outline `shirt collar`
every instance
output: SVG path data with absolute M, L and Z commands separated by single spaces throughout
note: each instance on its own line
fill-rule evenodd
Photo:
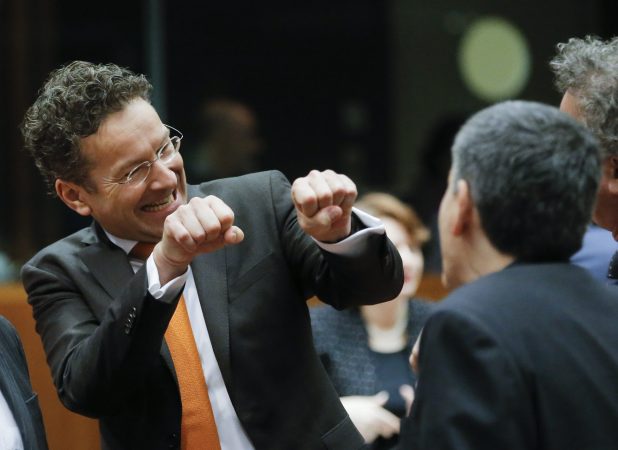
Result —
M 128 255 L 129 253 L 137 243 L 139 241 L 123 239 L 115 236 L 105 230 L 103 230 L 112 243 L 119 247 Z

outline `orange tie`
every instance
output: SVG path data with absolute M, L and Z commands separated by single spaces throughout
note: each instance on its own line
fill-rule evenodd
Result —
M 181 296 L 174 314 L 171 319 L 165 334 L 165 339 L 171 354 L 178 381 L 182 407 L 181 430 L 181 450 L 220 450 L 218 433 L 198 352 L 191 326 L 184 297 Z M 146 260 L 152 251 L 154 244 L 138 243 L 129 255 Z

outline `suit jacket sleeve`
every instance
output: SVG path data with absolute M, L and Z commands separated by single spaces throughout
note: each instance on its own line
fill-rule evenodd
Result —
M 298 224 L 296 213 L 290 197 L 290 184 L 283 174 L 273 171 L 271 175 L 271 186 L 275 212 L 285 256 L 298 282 L 302 287 L 306 298 L 316 295 L 323 301 L 339 309 L 353 305 L 372 304 L 391 299 L 400 293 L 403 282 L 403 273 L 401 259 L 397 250 L 384 234 L 372 234 L 357 245 L 354 251 L 344 256 L 334 254 L 322 249 L 308 236 L 304 233 Z
M 75 412 L 92 417 L 97 417 L 127 408 L 144 387 L 144 381 L 159 361 L 164 332 L 173 313 L 176 303 L 169 304 L 156 300 L 148 294 L 145 267 L 133 275 L 123 252 L 121 256 L 128 273 L 126 285 L 122 280 L 115 281 L 119 286 L 118 295 L 110 301 L 101 302 L 101 310 L 93 311 L 97 304 L 99 286 L 95 285 L 90 277 L 79 275 L 83 270 L 81 261 L 56 249 L 49 251 L 45 250 L 22 268 L 22 277 L 35 318 L 37 331 L 41 336 L 58 395 L 65 406 Z M 127 320 L 133 320 L 131 329 L 127 328 Z
M 401 448 L 441 450 L 493 450 L 498 449 L 521 450 L 533 448 L 534 434 L 533 415 L 520 372 L 511 359 L 509 353 L 500 344 L 493 333 L 486 329 L 481 322 L 472 317 L 450 311 L 442 311 L 431 317 L 423 330 L 420 353 L 418 382 L 415 401 L 410 415 L 402 422 Z
M 151 397 L 150 392 L 158 387 L 149 385 L 147 381 L 169 377 L 170 370 L 162 363 L 161 354 L 172 365 L 163 343 L 163 336 L 176 305 L 158 301 L 148 294 L 145 268 L 133 274 L 123 251 L 96 240 L 84 247 L 84 236 L 69 237 L 43 250 L 22 268 L 22 277 L 60 399 L 71 410 L 94 418 L 136 409 L 137 404 Z M 393 245 L 382 234 L 371 237 L 355 254 L 343 257 L 324 252 L 298 226 L 290 195 L 290 185 L 281 173 L 271 172 L 205 184 L 199 195 L 217 195 L 227 202 L 243 221 L 241 225 L 249 236 L 244 243 L 217 251 L 226 266 L 214 271 L 204 262 L 202 268 L 230 285 L 227 299 L 217 297 L 216 302 L 225 303 L 249 294 L 260 302 L 260 309 L 272 315 L 280 314 L 279 301 L 294 302 L 300 289 L 306 297 L 315 295 L 338 307 L 359 303 L 373 303 L 393 297 L 400 291 L 402 280 L 401 261 Z M 275 257 L 264 261 L 276 267 L 276 274 L 281 283 L 264 288 L 255 275 L 247 275 L 240 279 L 236 271 L 250 263 L 252 254 L 267 247 Z M 265 342 L 272 337 L 273 330 L 263 333 Z M 222 320 L 233 322 L 237 315 Z M 303 315 L 285 322 L 307 318 Z M 220 349 L 214 342 L 215 354 Z M 231 335 L 239 332 L 232 328 Z M 152 376 L 159 370 L 160 376 Z

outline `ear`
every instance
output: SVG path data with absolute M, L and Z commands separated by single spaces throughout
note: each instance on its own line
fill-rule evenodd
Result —
M 55 182 L 55 188 L 58 196 L 67 206 L 83 216 L 87 216 L 91 215 L 91 208 L 85 201 L 87 198 L 87 193 L 85 189 L 77 184 L 58 179 Z
M 462 235 L 469 227 L 473 218 L 474 205 L 472 200 L 468 183 L 465 180 L 461 179 L 457 181 L 457 189 L 455 194 L 456 200 L 455 198 L 457 210 L 456 215 L 452 230 L 453 235 L 458 236 Z

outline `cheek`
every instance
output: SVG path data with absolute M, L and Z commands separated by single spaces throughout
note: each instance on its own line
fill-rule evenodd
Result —
M 423 258 L 420 252 L 411 252 L 409 257 L 408 260 L 408 264 L 411 269 L 416 273 L 421 273 L 423 269 Z
M 601 190 L 597 197 L 593 217 L 595 222 L 599 225 L 605 228 L 610 228 L 618 226 L 618 195 L 613 195 L 605 190 Z

